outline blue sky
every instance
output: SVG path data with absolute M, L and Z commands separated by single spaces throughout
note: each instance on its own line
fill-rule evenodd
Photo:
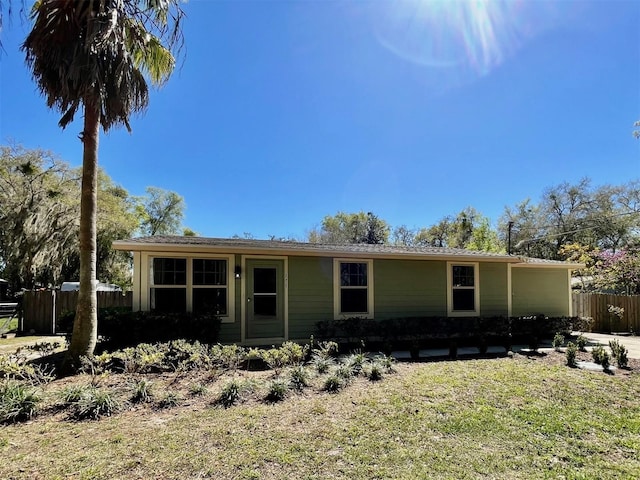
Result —
M 133 134 L 120 127 L 101 136 L 99 162 L 109 175 L 132 194 L 143 194 L 146 186 L 158 186 L 182 194 L 187 204 L 185 224 L 203 235 L 224 237 L 249 232 L 259 239 L 274 235 L 301 239 L 328 214 L 370 210 L 393 225 L 428 226 L 471 205 L 495 222 L 506 207 L 529 197 L 537 201 L 545 187 L 590 176 L 595 184 L 620 184 L 640 177 L 640 141 L 632 139 L 633 122 L 640 118 L 640 2 L 634 0 L 489 2 L 453 1 L 224 1 L 192 0 L 184 5 L 186 50 L 181 66 L 164 88 L 153 92 L 147 114 L 132 119 Z M 81 117 L 63 131 L 56 126 L 60 115 L 48 109 L 30 77 L 18 48 L 29 29 L 16 18 L 2 34 L 5 52 L 0 58 L 0 140 L 50 150 L 76 166 L 81 163 Z

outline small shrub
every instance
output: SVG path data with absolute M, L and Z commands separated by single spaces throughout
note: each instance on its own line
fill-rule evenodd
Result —
M 309 345 L 305 345 L 304 347 L 297 343 L 289 341 L 283 343 L 280 349 L 284 356 L 286 360 L 286 365 L 295 365 L 299 364 L 303 361 L 307 354 L 308 348 L 309 350 Z
M 247 350 L 245 357 L 246 366 L 247 370 L 251 370 L 262 369 L 265 367 L 264 362 L 262 359 L 262 350 L 258 348 L 252 347 Z
M 478 350 L 481 355 L 483 355 L 487 353 L 488 347 L 488 342 L 487 337 L 484 333 L 480 333 L 477 338 L 478 346 Z
M 598 345 L 598 346 L 593 347 L 592 351 L 591 352 L 593 361 L 597 364 L 602 365 L 602 361 L 606 353 L 607 357 L 608 355 L 606 351 L 603 346 Z
M 353 375 L 357 375 L 361 373 L 365 364 L 366 364 L 368 360 L 366 355 L 361 352 L 357 352 L 350 355 L 345 359 L 344 363 L 346 367 L 350 369 Z
M 209 354 L 214 365 L 221 368 L 233 370 L 233 371 L 237 370 L 240 364 L 246 360 L 247 356 L 247 351 L 246 349 L 235 344 L 227 345 L 216 344 L 210 349 Z
M 169 369 L 164 363 L 165 352 L 167 348 L 167 344 L 150 344 L 142 343 L 134 347 L 128 347 L 117 351 L 111 354 L 105 353 L 93 358 L 93 367 L 97 372 L 102 371 L 106 371 L 132 373 L 148 373 L 161 372 Z
M 594 322 L 592 317 L 577 317 L 573 319 L 572 328 L 574 331 L 585 332 L 590 332 L 592 328 Z
M 241 400 L 241 395 L 243 388 L 242 382 L 237 379 L 231 379 L 223 386 L 221 390 L 217 399 L 217 403 L 227 408 L 235 404 Z
M 51 354 L 60 347 L 60 342 L 37 342 L 33 345 L 27 347 L 28 349 L 38 353 L 41 357 L 46 356 Z
M 12 382 L 7 382 L 0 386 L 0 423 L 10 423 L 29 419 L 35 416 L 37 412 L 37 407 L 41 399 L 40 395 L 33 389 L 22 383 Z
M 334 374 L 341 378 L 345 381 L 350 381 L 353 377 L 355 373 L 353 369 L 350 365 L 346 364 L 339 364 L 335 369 Z
M 381 355 L 375 358 L 375 362 L 381 366 L 387 373 L 393 373 L 396 371 L 394 366 L 396 361 L 394 357 L 390 355 Z
M 69 405 L 74 404 L 80 401 L 83 396 L 87 395 L 91 387 L 88 385 L 76 384 L 78 385 L 71 385 L 66 387 L 61 391 L 60 396 L 61 400 L 64 404 Z
M 160 399 L 158 403 L 158 407 L 164 409 L 174 408 L 180 404 L 181 398 L 177 392 L 170 391 L 165 393 L 165 395 Z
M 205 395 L 208 391 L 208 389 L 206 385 L 198 382 L 199 383 L 194 383 L 189 386 L 189 393 L 193 396 L 200 396 Z
M 376 362 L 374 362 L 367 366 L 364 372 L 367 378 L 371 381 L 378 381 L 382 379 L 383 375 L 383 366 Z
M 628 351 L 626 347 L 617 340 L 613 340 L 609 341 L 609 347 L 611 351 L 612 356 L 618 366 L 619 367 L 623 368 L 628 366 Z
M 560 348 L 564 345 L 565 339 L 564 335 L 560 333 L 556 333 L 554 337 L 552 342 L 552 346 L 556 351 L 560 351 Z
M 618 367 L 623 368 L 627 368 L 628 366 L 628 352 L 626 348 L 627 347 L 622 346 L 621 350 L 619 351 L 618 355 L 615 359 L 618 366 Z
M 604 350 L 604 353 L 601 358 L 601 364 L 603 368 L 604 371 L 609 371 L 610 365 L 610 356 L 608 352 Z
M 288 364 L 288 358 L 287 353 L 281 349 L 277 348 L 270 348 L 272 349 L 263 350 L 260 355 L 262 359 L 269 368 L 275 371 L 276 375 L 278 375 L 283 367 Z
M 120 409 L 120 405 L 114 393 L 108 390 L 91 387 L 87 389 L 86 393 L 78 400 L 73 416 L 77 419 L 81 420 L 86 419 L 98 419 L 105 416 L 109 416 L 115 413 Z
M 367 329 L 367 323 L 365 319 L 361 317 L 356 316 L 354 317 L 346 318 L 336 321 L 336 325 L 341 337 L 345 338 L 349 344 L 354 344 L 363 340 L 366 335 Z
M 17 350 L 14 354 L 4 355 L 0 355 L 0 378 L 16 380 L 23 380 L 35 385 L 46 384 L 55 378 L 54 369 L 51 365 L 40 365 L 28 363 L 28 356 L 21 350 Z
M 135 403 L 145 403 L 151 401 L 153 398 L 153 383 L 145 379 L 141 379 L 136 382 L 133 386 L 133 393 L 131 397 L 131 401 Z
M 290 388 L 289 382 L 285 379 L 281 378 L 277 378 L 269 382 L 266 398 L 267 401 L 272 402 L 277 402 L 281 401 L 285 399 L 289 392 Z
M 118 368 L 120 365 L 118 361 L 114 361 L 114 355 L 107 352 L 90 357 L 83 357 L 82 367 L 85 372 L 93 374 L 98 374 L 110 371 L 118 372 L 123 370 Z
M 333 341 L 326 341 L 318 343 L 318 348 L 313 349 L 313 357 L 329 358 L 333 358 L 337 354 L 338 350 L 338 344 Z
M 309 385 L 310 375 L 308 369 L 302 365 L 298 365 L 293 367 L 289 373 L 289 380 L 291 385 L 294 390 L 300 391 Z
M 314 338 L 317 337 L 321 339 L 336 338 L 337 331 L 336 322 L 333 320 L 324 320 L 316 322 L 315 327 L 315 331 Z
M 458 342 L 455 340 L 450 340 L 449 343 L 449 358 L 453 360 L 457 359 L 458 357 Z
M 335 373 L 328 376 L 325 380 L 323 384 L 323 389 L 328 392 L 332 393 L 336 393 L 344 387 L 344 379 L 337 374 Z
M 615 340 L 610 340 L 608 345 L 611 351 L 612 358 L 616 358 L 622 346 L 617 339 L 613 339 Z
M 289 342 L 284 342 L 280 348 L 273 347 L 270 349 L 260 351 L 260 357 L 270 369 L 273 369 L 278 376 L 283 367 L 290 365 L 300 365 L 308 353 L 309 345 L 305 345 L 304 347 L 297 343 L 288 341 Z
M 582 335 L 579 335 L 576 340 L 577 348 L 582 352 L 586 352 L 587 338 Z
M 331 367 L 335 363 L 332 357 L 325 357 L 314 354 L 312 361 L 312 363 L 317 373 L 324 374 L 328 372 Z
M 566 357 L 567 365 L 572 368 L 577 366 L 576 359 L 578 349 L 577 345 L 572 342 L 567 343 L 566 352 Z
M 210 360 L 206 347 L 201 344 L 197 341 L 191 342 L 182 339 L 168 342 L 164 356 L 163 363 L 168 369 L 173 371 L 182 370 L 192 370 L 196 368 L 209 366 Z

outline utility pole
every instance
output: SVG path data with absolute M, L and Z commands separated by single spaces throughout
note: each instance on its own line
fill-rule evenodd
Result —
M 512 251 L 511 252 L 512 234 L 512 228 L 514 224 L 514 222 L 513 221 L 509 221 L 508 224 L 508 254 L 511 255 Z

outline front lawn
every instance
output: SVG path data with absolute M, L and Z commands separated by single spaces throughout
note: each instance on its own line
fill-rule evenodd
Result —
M 28 336 L 18 336 L 0 339 L 0 354 L 9 354 L 14 352 L 18 349 L 35 350 L 36 345 L 44 345 L 55 346 L 55 349 L 59 351 L 65 346 L 65 338 L 61 336 L 26 335 Z
M 270 479 L 293 478 L 317 479 L 520 478 L 640 478 L 640 375 L 635 371 L 612 375 L 564 367 L 561 354 L 553 351 L 546 359 L 525 357 L 404 364 L 396 364 L 397 371 L 374 383 L 361 375 L 337 393 L 327 393 L 319 376 L 301 393 L 292 393 L 282 402 L 265 402 L 264 392 L 247 394 L 244 402 L 227 408 L 218 405 L 219 394 L 229 377 L 240 378 L 247 384 L 256 384 L 274 375 L 269 371 L 198 371 L 149 374 L 97 374 L 60 379 L 46 385 L 45 391 L 61 390 L 73 384 L 91 382 L 118 390 L 145 377 L 164 392 L 173 391 L 175 401 L 168 405 L 157 402 L 128 404 L 123 412 L 99 420 L 71 421 L 67 412 L 53 409 L 28 422 L 5 425 L 0 430 L 0 478 L 51 479 L 63 478 L 86 479 Z
M 4 317 L 0 316 L 0 334 L 11 332 L 15 332 L 18 327 L 18 319 L 13 317 Z

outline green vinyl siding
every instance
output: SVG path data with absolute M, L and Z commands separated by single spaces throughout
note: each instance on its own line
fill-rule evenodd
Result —
M 317 322 L 333 319 L 333 259 L 318 257 L 289 257 L 288 273 L 289 311 L 289 339 L 308 339 L 315 331 Z
M 365 257 L 355 261 L 370 261 L 372 276 L 369 286 L 373 288 L 373 301 L 374 319 L 381 320 L 389 318 L 443 316 L 447 315 L 447 296 L 451 294 L 447 285 L 447 267 L 457 262 L 431 259 L 377 259 L 369 260 Z M 287 261 L 278 259 L 282 264 L 288 302 L 282 309 L 288 311 L 288 330 L 285 335 L 290 339 L 304 340 L 316 332 L 316 322 L 334 319 L 334 265 L 338 263 L 332 257 L 289 256 Z M 567 269 L 563 268 L 511 266 L 512 315 L 517 316 L 538 314 L 555 315 L 570 315 L 570 300 Z M 478 265 L 479 315 L 486 316 L 508 314 L 508 264 L 494 261 L 467 262 L 461 261 L 462 265 Z M 224 343 L 240 342 L 243 322 L 243 309 L 246 305 L 247 298 L 242 296 L 243 284 L 251 279 L 244 270 L 240 279 L 233 278 L 229 279 L 235 290 L 234 298 L 228 298 L 229 311 L 236 312 L 230 322 L 221 324 L 220 341 Z M 233 272 L 236 266 L 262 257 L 236 254 L 229 259 L 228 272 Z M 140 281 L 143 288 L 147 289 L 144 296 L 140 293 L 142 303 L 146 299 L 150 288 L 144 275 Z M 189 253 L 184 257 L 197 259 L 197 254 Z M 143 263 L 154 256 L 143 256 Z M 141 271 L 150 270 L 147 263 Z
M 374 304 L 375 318 L 379 320 L 387 318 L 446 315 L 447 306 L 446 299 L 446 262 L 440 261 L 384 260 L 375 260 L 374 265 Z
M 229 302 L 234 301 L 235 303 L 235 317 L 232 323 L 222 323 L 218 340 L 222 343 L 241 343 L 241 328 L 242 316 L 241 309 L 242 305 L 241 298 L 241 279 L 237 279 L 233 274 L 233 280 L 235 283 L 235 299 L 229 299 Z M 235 265 L 241 265 L 241 255 L 236 254 L 234 257 L 234 263 L 227 266 L 233 272 L 235 272 Z
M 220 327 L 219 337 L 218 341 L 221 343 L 239 343 L 241 340 L 241 326 L 239 321 L 232 323 L 222 323 Z
M 504 263 L 479 263 L 479 282 L 480 304 L 480 315 L 484 316 L 503 315 L 508 315 L 508 266 Z
M 512 267 L 512 316 L 519 316 L 543 314 L 549 316 L 557 316 L 570 315 L 570 300 L 568 280 L 568 274 L 566 269 L 537 268 L 522 268 Z

